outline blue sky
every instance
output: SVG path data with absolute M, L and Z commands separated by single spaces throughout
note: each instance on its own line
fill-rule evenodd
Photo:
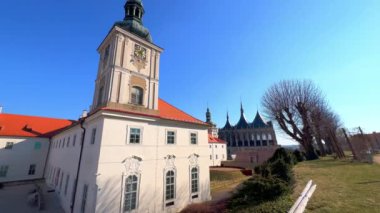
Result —
M 294 0 L 260 0 L 195 0 L 189 1 L 167 0 L 143 0 L 145 8 L 144 24 L 151 32 L 154 43 L 165 49 L 161 57 L 160 97 L 202 120 L 208 103 L 212 113 L 213 119 L 220 127 L 224 125 L 227 109 L 233 124 L 238 121 L 240 103 L 242 99 L 247 120 L 253 120 L 256 110 L 260 108 L 260 99 L 267 88 L 274 83 L 283 79 L 311 79 L 320 87 L 333 109 L 340 115 L 345 126 L 349 128 L 360 126 L 367 132 L 380 131 L 378 123 L 380 104 L 380 0 L 320 0 L 316 1 Z M 99 56 L 96 49 L 114 22 L 124 18 L 124 0 L 103 1 L 97 0 L 68 1 L 48 0 L 13 0 L 2 3 L 0 19 L 0 103 L 6 113 L 26 114 L 75 119 L 91 104 Z M 286 137 L 280 136 L 282 142 L 287 143 Z

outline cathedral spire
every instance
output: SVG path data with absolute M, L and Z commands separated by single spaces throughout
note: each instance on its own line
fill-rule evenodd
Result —
M 241 115 L 245 114 L 244 113 L 244 111 L 242 101 L 241 102 L 241 107 L 240 112 L 241 110 Z

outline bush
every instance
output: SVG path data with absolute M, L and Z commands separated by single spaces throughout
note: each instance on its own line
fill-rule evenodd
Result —
M 294 157 L 293 159 L 292 153 L 288 152 L 286 149 L 282 148 L 278 148 L 273 155 L 268 161 L 269 162 L 274 162 L 280 159 L 283 159 L 285 163 L 291 165 L 293 165 L 297 162 L 294 162 Z
M 228 204 L 228 209 L 235 209 L 240 207 L 244 207 L 248 205 L 256 205 L 265 201 L 274 200 L 280 196 L 286 194 L 290 191 L 290 187 L 283 181 L 279 179 L 275 178 L 269 178 L 255 177 L 257 178 L 252 178 L 246 181 L 243 186 L 233 197 Z
M 304 153 L 302 153 L 297 149 L 293 151 L 293 154 L 298 162 L 301 162 L 305 160 L 305 158 L 303 154 Z
M 284 162 L 285 161 L 281 158 L 270 164 L 271 174 L 271 175 L 284 181 L 290 185 L 293 185 L 294 181 L 294 176 L 290 165 Z
M 241 213 L 253 213 L 251 212 L 258 213 L 283 213 L 288 211 L 291 207 L 293 203 L 293 201 L 290 196 L 286 195 L 284 195 L 277 198 L 279 199 L 264 202 L 256 205 L 250 205 L 243 209 L 235 209 L 228 211 L 231 212 L 237 212 L 237 211 Z

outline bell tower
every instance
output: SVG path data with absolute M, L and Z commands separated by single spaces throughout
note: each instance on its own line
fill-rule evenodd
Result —
M 142 18 L 145 12 L 141 0 L 128 0 L 124 6 L 125 12 L 124 20 L 116 22 L 98 49 L 100 56 L 93 100 L 91 111 L 104 107 L 112 108 L 151 114 L 158 114 L 158 105 L 160 53 L 164 50 L 152 43 L 152 39 L 149 30 L 143 26 Z

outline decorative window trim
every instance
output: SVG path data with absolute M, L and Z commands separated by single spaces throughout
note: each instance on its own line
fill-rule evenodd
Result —
M 132 126 L 127 126 L 126 129 L 126 144 L 131 145 L 139 145 L 143 144 L 143 138 L 144 128 L 142 126 L 138 126 L 130 125 Z M 131 129 L 140 129 L 140 138 L 139 143 L 131 143 L 130 141 L 130 137 Z
M 139 172 L 128 172 L 122 174 L 122 188 L 121 205 L 120 212 L 123 213 L 131 213 L 138 212 L 139 204 L 140 187 L 141 177 L 141 173 Z M 126 185 L 127 178 L 131 176 L 136 176 L 137 178 L 137 183 L 136 198 L 135 209 L 129 210 L 124 210 L 125 203 Z
M 177 130 L 170 129 L 166 129 L 165 134 L 165 144 L 168 145 L 176 145 L 177 143 Z M 174 143 L 168 143 L 168 132 L 174 132 Z
M 199 189 L 200 183 L 199 185 L 200 181 L 199 179 L 200 175 L 200 172 L 199 165 L 195 165 L 197 166 L 189 166 L 189 177 L 190 185 L 189 183 L 190 188 L 189 186 L 190 194 L 190 200 L 192 200 L 199 199 L 199 191 L 200 187 Z M 192 178 L 192 171 L 194 168 L 197 169 L 197 191 L 195 192 L 192 191 L 192 185 L 193 187 L 192 183 L 193 179 Z M 196 194 L 196 198 L 195 196 Z

